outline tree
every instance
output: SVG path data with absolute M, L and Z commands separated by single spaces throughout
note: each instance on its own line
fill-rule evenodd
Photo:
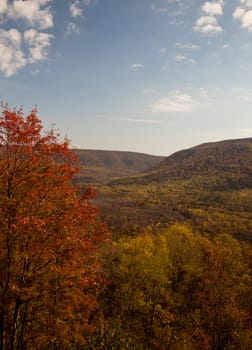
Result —
M 2 114 L 0 118 L 0 350 L 47 349 L 62 349 L 69 348 L 70 344 L 84 344 L 86 335 L 95 328 L 95 321 L 97 317 L 97 296 L 104 283 L 99 265 L 99 247 L 108 237 L 105 227 L 100 223 L 97 209 L 89 203 L 93 193 L 88 190 L 81 194 L 77 187 L 71 181 L 78 170 L 75 157 L 67 140 L 60 141 L 59 136 L 53 129 L 43 133 L 43 127 L 35 109 L 25 118 L 23 111 L 10 108 L 2 105 Z
M 162 236 L 156 235 L 146 234 L 133 237 L 123 237 L 118 242 L 113 245 L 114 251 L 111 255 L 113 259 L 111 265 L 110 283 L 107 289 L 103 295 L 104 299 L 106 319 L 106 328 L 102 342 L 105 347 L 99 347 L 101 341 L 96 345 L 95 349 L 154 349 L 166 349 L 170 336 L 170 324 L 173 320 L 173 315 L 165 306 L 170 303 L 169 282 L 167 278 L 169 274 L 169 263 L 167 246 L 165 240 Z
M 247 293 L 251 292 L 248 285 L 249 281 L 248 270 L 243 250 L 241 244 L 231 236 L 226 234 L 222 234 L 214 238 L 211 249 L 205 249 L 204 260 L 204 268 L 201 283 L 195 296 L 197 301 L 201 317 L 201 325 L 210 340 L 211 349 L 215 350 L 230 349 L 248 349 L 252 346 L 248 342 L 249 329 L 246 323 L 247 319 L 247 306 L 245 302 Z
M 251 246 L 242 244 L 231 236 L 226 234 L 219 235 L 211 239 L 193 232 L 191 228 L 183 225 L 176 224 L 157 233 L 152 233 L 147 230 L 137 236 L 120 238 L 113 246 L 115 252 L 108 252 L 112 258 L 110 265 L 110 282 L 103 294 L 106 318 L 104 337 L 99 337 L 95 349 L 199 350 L 227 350 L 235 349 L 240 350 L 251 349 L 251 314 Z

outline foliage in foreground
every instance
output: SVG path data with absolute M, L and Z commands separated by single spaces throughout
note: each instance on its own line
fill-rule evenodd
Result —
M 106 231 L 99 221 L 97 210 L 88 203 L 91 193 L 86 192 L 79 196 L 77 188 L 70 182 L 77 171 L 74 155 L 70 152 L 68 141 L 59 142 L 59 136 L 52 130 L 42 135 L 42 126 L 35 109 L 25 118 L 21 110 L 10 110 L 7 106 L 3 106 L 3 111 L 0 120 L 0 289 L 0 349 L 12 350 L 35 349 L 67 349 L 73 344 L 85 344 L 86 338 L 96 328 L 98 315 L 97 308 L 97 297 L 104 284 L 101 274 L 99 259 L 99 245 L 107 239 Z
M 98 218 L 97 210 L 90 203 L 91 193 L 83 192 L 75 187 L 72 180 L 77 171 L 74 158 L 67 141 L 60 142 L 57 134 L 52 130 L 42 136 L 42 126 L 35 110 L 25 118 L 22 112 L 4 107 L 0 122 L 0 350 L 66 350 L 250 350 L 252 346 L 252 246 L 237 241 L 229 235 L 219 231 L 211 239 L 184 225 L 165 226 L 158 225 L 143 229 L 137 236 L 121 238 L 101 251 L 101 247 L 107 240 L 107 233 Z M 202 226 L 202 232 L 210 232 L 203 227 L 205 213 L 196 208 L 190 210 Z M 208 221 L 224 223 L 225 216 L 214 213 Z M 154 196 L 152 204 L 157 206 L 157 213 L 161 214 L 159 204 Z M 171 199 L 180 201 L 181 197 L 169 192 Z M 162 200 L 162 192 L 158 191 L 158 200 Z
M 248 350 L 252 348 L 252 302 L 251 298 L 252 284 L 252 266 L 251 262 L 252 252 L 251 247 L 241 244 L 229 235 L 223 234 L 211 240 L 205 237 L 193 234 L 192 230 L 184 226 L 174 226 L 159 234 L 154 235 L 150 233 L 132 238 L 123 238 L 114 244 L 114 258 L 111 266 L 111 284 L 103 296 L 104 305 L 106 316 L 106 330 L 103 338 L 96 343 L 95 349 L 111 349 L 200 350 L 204 349 L 208 350 Z

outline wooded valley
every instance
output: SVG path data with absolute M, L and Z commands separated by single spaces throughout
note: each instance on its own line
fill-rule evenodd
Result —
M 22 110 L 11 109 L 3 104 L 0 123 L 0 350 L 64 349 L 75 350 L 101 349 L 116 350 L 251 350 L 252 343 L 252 139 L 232 140 L 206 144 L 178 152 L 168 157 L 158 157 L 129 152 L 71 150 L 68 140 L 62 140 L 54 129 L 45 132 L 35 110 L 25 117 Z

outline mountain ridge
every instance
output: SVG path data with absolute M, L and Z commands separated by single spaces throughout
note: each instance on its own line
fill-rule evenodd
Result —
M 80 166 L 80 173 L 78 176 L 78 180 L 86 183 L 102 183 L 114 178 L 118 178 L 127 176 L 131 176 L 154 166 L 155 164 L 164 159 L 164 157 L 152 155 L 145 153 L 126 151 L 93 150 L 87 149 L 74 149 L 74 154 L 75 152 Z
M 203 143 L 199 145 L 173 153 L 173 154 L 165 158 L 148 170 L 141 173 L 135 178 L 128 179 L 129 182 L 135 181 L 138 183 L 151 181 L 158 182 L 163 182 L 168 179 L 175 180 L 187 180 L 195 176 L 202 177 L 222 177 L 225 179 L 233 177 L 237 177 L 237 186 L 238 184 L 238 176 L 242 180 L 241 183 L 246 183 L 249 187 L 252 186 L 252 138 L 245 138 L 243 139 L 237 139 Z
M 123 227 L 123 232 L 131 232 L 145 226 L 159 227 L 169 225 L 176 222 L 192 225 L 195 231 L 209 235 L 214 235 L 224 232 L 243 240 L 252 241 L 252 138 L 228 140 L 202 144 L 185 150 L 179 151 L 165 158 L 151 168 L 140 173 L 110 181 L 105 185 L 98 187 L 98 194 L 96 202 L 100 208 L 102 217 L 108 224 L 110 229 L 117 234 Z

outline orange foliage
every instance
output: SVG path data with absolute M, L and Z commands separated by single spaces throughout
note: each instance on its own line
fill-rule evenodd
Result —
M 59 141 L 59 136 L 53 129 L 43 134 L 43 128 L 35 109 L 26 118 L 22 110 L 11 109 L 2 105 L 2 116 L 0 116 L 0 349 L 40 349 L 45 348 L 62 349 L 69 348 L 69 344 L 84 344 L 86 334 L 96 327 L 93 321 L 98 308 L 96 298 L 104 283 L 99 266 L 99 246 L 108 239 L 105 227 L 99 222 L 97 209 L 88 202 L 92 193 L 87 192 L 80 196 L 71 181 L 78 170 L 75 157 L 69 148 L 69 141 Z

